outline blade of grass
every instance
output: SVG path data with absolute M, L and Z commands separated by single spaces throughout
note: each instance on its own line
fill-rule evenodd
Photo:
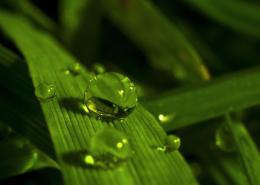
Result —
M 81 20 L 80 18 L 82 15 L 84 9 L 89 5 L 90 5 L 92 0 L 76 0 L 72 1 L 68 0 L 62 0 L 59 5 L 59 18 L 62 26 L 64 30 L 64 35 L 65 39 L 71 40 L 69 38 L 76 33 L 76 31 L 80 25 Z
M 97 60 L 98 56 L 99 46 L 100 41 L 101 17 L 101 7 L 99 1 L 91 0 L 62 0 L 59 7 L 60 19 L 62 26 L 63 38 L 67 46 L 74 55 L 84 63 L 90 60 Z
M 231 184 L 238 185 L 248 185 L 248 181 L 246 176 L 241 166 L 237 156 L 238 156 L 236 152 L 225 152 L 219 148 L 216 144 L 216 135 L 219 131 L 219 126 L 223 123 L 224 119 L 221 118 L 207 122 L 210 124 L 204 124 L 193 126 L 177 131 L 178 135 L 182 138 L 182 140 L 185 145 L 182 149 L 184 152 L 194 157 L 198 163 L 201 169 L 200 172 L 202 173 L 196 173 L 198 174 L 202 184 L 210 184 L 227 185 Z M 209 183 L 204 181 L 210 180 L 213 181 Z M 193 142 L 186 142 L 191 141 Z
M 237 73 L 205 83 L 199 85 L 185 90 L 181 89 L 167 93 L 151 100 L 142 102 L 143 104 L 151 113 L 157 117 L 161 114 L 166 116 L 169 115 L 174 118 L 163 124 L 163 127 L 168 131 L 172 130 L 193 124 L 212 118 L 223 115 L 228 112 L 236 111 L 256 105 L 260 103 L 260 84 L 259 80 L 260 76 L 260 71 L 259 67 L 254 69 Z
M 229 129 L 235 144 L 241 160 L 243 167 L 245 173 L 248 179 L 250 185 L 256 185 L 260 184 L 260 175 L 259 177 L 260 171 L 260 158 L 257 146 L 255 144 L 247 130 L 241 122 L 238 122 L 231 120 L 230 116 L 226 116 L 226 125 L 227 125 Z
M 0 140 L 0 158 L 2 159 L 0 165 L 0 179 L 8 178 L 9 177 L 18 175 L 31 171 L 35 170 L 39 170 L 43 168 L 52 168 L 59 169 L 58 164 L 32 145 L 29 141 L 19 136 L 13 134 L 2 140 Z
M 185 0 L 189 3 L 207 15 L 224 24 L 232 28 L 233 30 L 242 32 L 253 36 L 259 39 L 260 37 L 260 7 L 256 4 L 250 3 L 243 1 L 238 0 L 236 1 L 230 1 L 220 0 L 216 1 L 206 0 Z
M 239 185 L 248 185 L 248 181 L 241 168 L 237 162 L 237 160 L 226 158 L 222 156 L 221 158 L 215 158 L 214 160 L 218 161 L 217 164 L 212 164 L 212 161 L 208 161 L 207 166 L 208 171 L 213 178 L 215 182 L 219 185 L 228 185 L 232 184 Z
M 81 99 L 83 93 L 90 78 L 89 74 L 83 69 L 78 77 L 64 76 L 63 69 L 70 65 L 75 63 L 75 60 L 62 49 L 60 47 L 57 42 L 47 35 L 32 28 L 28 22 L 22 18 L 5 12 L 0 12 L 0 24 L 3 29 L 15 42 L 27 60 L 32 78 L 35 86 L 42 82 L 52 83 L 56 86 L 56 97 L 47 102 L 41 102 L 41 106 L 43 110 L 45 117 L 55 148 L 58 160 L 60 163 L 64 179 L 66 184 L 85 185 L 87 182 L 91 184 L 151 184 L 197 184 L 188 167 L 179 152 L 175 152 L 167 154 L 158 152 L 151 149 L 152 145 L 161 144 L 166 135 L 153 117 L 144 109 L 139 104 L 134 112 L 125 119 L 125 124 L 118 121 L 111 123 L 116 128 L 123 131 L 129 136 L 135 154 L 126 164 L 115 169 L 106 171 L 98 170 L 85 169 L 75 165 L 69 164 L 63 159 L 64 154 L 71 152 L 85 149 L 90 138 L 107 123 L 85 115 L 80 112 L 72 112 L 61 106 L 59 101 L 65 98 Z
M 56 33 L 57 29 L 57 27 L 56 23 L 47 16 L 37 7 L 30 2 L 30 0 L 2 0 L 1 3 L 2 5 L 6 5 L 9 9 L 11 8 L 12 10 L 21 14 L 24 16 L 25 16 L 38 26 L 52 33 Z
M 226 66 L 222 63 L 221 62 L 219 58 L 213 51 L 205 41 L 201 38 L 193 27 L 185 22 L 180 20 L 178 20 L 178 27 L 185 35 L 199 54 L 203 59 L 204 63 L 211 69 L 212 69 L 223 72 L 224 71 L 226 71 Z
M 52 144 L 48 130 L 42 113 L 39 104 L 34 96 L 31 80 L 28 76 L 28 70 L 26 67 L 26 63 L 18 56 L 16 54 L 0 45 L 0 83 L 1 85 L 0 90 L 1 94 L 0 99 L 1 102 L 0 107 L 0 111 L 5 114 L 2 114 L 0 120 L 1 120 L 21 135 L 29 139 L 33 144 L 37 146 L 43 151 L 49 155 L 54 159 L 54 152 Z M 12 94 L 9 90 L 16 89 Z
M 5 113 L 6 114 L 1 114 L 1 116 L 0 120 L 5 124 L 24 137 L 28 139 L 36 146 L 41 150 L 50 156 L 50 157 L 55 158 L 55 156 L 51 139 L 47 128 L 43 118 L 41 114 L 33 109 L 36 107 L 29 108 L 29 103 L 28 105 L 27 101 L 23 101 L 13 96 L 8 98 L 0 96 L 1 103 L 0 106 L 0 111 Z M 21 105 L 18 108 L 17 105 Z
M 206 67 L 202 62 L 199 56 L 181 32 L 166 18 L 147 0 L 129 0 L 125 1 L 119 0 L 103 0 L 102 3 L 107 15 L 115 24 L 117 26 L 143 50 L 153 65 L 174 75 L 178 80 L 185 81 L 200 81 L 203 79 L 209 79 L 210 77 Z

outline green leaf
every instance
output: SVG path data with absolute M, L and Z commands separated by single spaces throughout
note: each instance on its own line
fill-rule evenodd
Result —
M 260 7 L 258 4 L 250 3 L 240 0 L 235 0 L 237 1 L 232 0 L 230 1 L 220 0 L 216 1 L 206 0 L 186 0 L 186 1 L 200 10 L 204 13 L 218 21 L 230 27 L 234 30 L 242 32 L 253 36 L 259 39 L 260 37 Z
M 203 59 L 204 62 L 209 69 L 213 69 L 221 72 L 226 71 L 226 66 L 222 63 L 221 62 L 220 58 L 214 53 L 212 48 L 210 47 L 208 43 L 206 43 L 204 39 L 200 36 L 199 35 L 193 27 L 185 22 L 180 20 L 178 20 L 178 27 L 185 35 L 199 54 Z
M 92 0 L 76 0 L 72 1 L 68 0 L 61 0 L 60 4 L 59 5 L 59 14 L 61 24 L 64 30 L 63 30 L 65 33 L 65 37 L 70 37 L 70 36 L 75 34 L 79 26 L 80 28 L 81 20 L 82 19 L 80 19 L 83 13 L 83 10 L 90 5 Z
M 15 97 L 10 98 L 2 97 L 0 99 L 1 100 L 0 109 L 1 112 L 5 112 L 6 113 L 2 115 L 0 120 L 6 125 L 10 127 L 15 131 L 21 135 L 28 139 L 36 146 L 41 150 L 50 156 L 50 157 L 55 158 L 52 142 L 50 138 L 50 135 L 47 128 L 41 113 L 40 115 L 34 108 L 29 108 L 29 106 L 28 102 L 24 101 L 21 100 Z M 21 106 L 17 107 L 17 104 Z
M 89 116 L 82 113 L 79 109 L 71 109 L 72 107 L 63 106 L 62 102 L 69 101 L 77 104 L 83 97 L 84 91 L 91 77 L 82 67 L 79 76 L 66 76 L 63 71 L 69 65 L 75 64 L 75 60 L 60 47 L 58 43 L 49 36 L 32 28 L 28 22 L 21 17 L 10 14 L 2 11 L 0 14 L 0 24 L 3 29 L 14 41 L 25 57 L 28 62 L 30 73 L 35 87 L 44 82 L 55 85 L 56 92 L 56 96 L 48 101 L 41 101 L 41 105 L 51 136 L 64 179 L 65 184 L 84 185 L 87 183 L 94 184 L 125 184 L 129 185 L 136 184 L 177 184 L 181 185 L 190 184 L 197 184 L 189 168 L 183 159 L 179 152 L 163 153 L 153 150 L 151 146 L 157 145 L 161 145 L 166 136 L 165 133 L 150 113 L 145 110 L 140 104 L 135 109 L 123 122 L 117 121 L 108 123 Z M 70 164 L 63 156 L 87 149 L 88 143 L 92 136 L 99 130 L 108 124 L 123 132 L 128 136 L 134 151 L 133 157 L 117 168 L 107 171 L 84 168 L 77 165 L 78 160 Z
M 48 31 L 52 33 L 54 33 L 57 31 L 57 27 L 56 23 L 43 13 L 42 10 L 41 10 L 30 2 L 30 0 L 2 0 L 0 5 L 6 5 L 12 9 L 13 11 L 17 12 L 31 20 L 33 23 Z
M 52 143 L 50 139 L 50 135 L 46 126 L 43 115 L 40 109 L 40 106 L 33 94 L 33 88 L 31 82 L 31 80 L 28 76 L 28 69 L 27 69 L 24 61 L 18 56 L 16 54 L 0 45 L 0 65 L 1 63 L 0 72 L 0 85 L 6 88 L 1 88 L 0 105 L 0 111 L 5 113 L 1 115 L 0 120 L 5 124 L 10 127 L 18 133 L 23 136 L 27 138 L 35 145 L 40 149 L 49 155 L 54 159 L 54 153 Z M 13 89 L 13 94 L 9 91 Z M 6 94 L 2 93 L 6 91 L 8 92 Z
M 59 4 L 59 15 L 62 28 L 62 37 L 67 46 L 75 56 L 79 59 L 85 64 L 89 59 L 95 60 L 98 56 L 99 47 L 100 43 L 101 21 L 101 7 L 99 1 L 91 0 L 62 0 Z
M 143 50 L 153 65 L 158 68 L 166 71 L 170 74 L 173 74 L 178 80 L 185 81 L 200 81 L 203 79 L 209 79 L 210 77 L 206 67 L 202 62 L 196 51 L 192 47 L 183 34 L 179 31 L 177 27 L 166 18 L 148 0 L 107 0 L 103 0 L 102 3 L 108 16 L 129 38 L 133 40 L 138 47 Z
M 21 137 L 14 134 L 13 134 L 2 140 L 0 140 L 0 158 L 2 159 L 0 165 L 0 179 L 2 179 L 13 176 L 18 175 L 34 170 L 38 170 L 44 168 L 52 168 L 59 169 L 59 168 L 58 164 L 42 152 L 36 148 L 27 140 Z
M 241 160 L 244 170 L 249 182 L 249 184 L 253 185 L 257 185 L 260 184 L 260 175 L 259 177 L 260 171 L 260 158 L 259 154 L 258 149 L 250 135 L 247 130 L 241 122 L 236 122 L 231 120 L 230 116 L 226 116 L 226 123 L 229 129 L 232 136 Z
M 260 103 L 260 84 L 259 80 L 260 76 L 260 68 L 254 68 L 256 69 L 249 70 L 224 77 L 186 89 L 181 89 L 166 93 L 149 101 L 143 102 L 143 104 L 151 113 L 157 117 L 162 115 L 166 117 L 169 116 L 169 121 L 165 120 L 163 127 L 168 131 L 193 124 L 219 116 L 223 115 L 228 112 L 231 112 L 254 106 Z
M 216 158 L 215 158 L 208 162 L 206 166 L 208 170 L 208 172 L 213 178 L 215 182 L 219 185 L 228 185 L 232 184 L 239 185 L 248 185 L 248 181 L 241 168 L 241 167 L 237 161 L 231 158 L 223 157 L 224 156 Z M 218 161 L 216 163 L 212 163 L 212 160 Z

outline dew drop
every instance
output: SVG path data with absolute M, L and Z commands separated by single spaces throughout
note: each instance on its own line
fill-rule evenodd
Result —
M 51 84 L 48 84 L 44 82 L 44 83 L 39 84 L 36 88 L 35 91 L 36 98 L 37 97 L 41 100 L 47 100 L 52 98 L 55 97 L 55 86 Z
M 170 114 L 166 114 L 168 115 L 163 114 L 159 114 L 158 116 L 158 120 L 159 120 L 161 124 L 166 124 L 170 122 L 175 118 L 176 114 L 174 113 Z
M 126 135 L 119 131 L 115 129 L 109 128 L 105 128 L 99 132 L 91 139 L 90 146 L 90 152 L 94 155 L 100 155 L 109 154 L 121 159 L 125 159 L 129 157 L 131 154 L 131 148 L 127 138 Z
M 181 141 L 179 137 L 175 135 L 168 135 L 165 140 L 164 145 L 162 146 L 157 147 L 158 152 L 159 151 L 166 152 L 170 152 L 175 151 L 179 149 L 181 144 Z
M 229 130 L 227 126 L 223 123 L 221 124 L 220 124 L 216 131 L 215 138 L 215 143 L 218 148 L 223 151 L 228 152 L 235 152 L 235 148 L 236 149 L 233 141 Z
M 122 75 L 118 73 L 112 72 L 107 72 L 98 75 L 94 77 L 90 80 L 85 92 L 84 97 L 84 103 L 86 106 L 85 108 L 87 113 L 94 116 L 109 120 L 110 119 L 122 119 L 131 113 L 137 104 L 137 96 L 135 87 L 128 77 Z
M 70 75 L 75 76 L 79 75 L 81 67 L 79 63 L 75 63 L 75 64 L 70 65 L 66 68 L 65 73 L 66 75 Z
M 90 140 L 88 145 L 87 145 L 85 150 L 76 151 L 70 152 L 63 154 L 63 160 L 67 163 L 73 165 L 79 166 L 83 168 L 93 169 L 100 170 L 107 170 L 115 168 L 127 162 L 127 160 L 131 158 L 133 154 L 133 151 L 130 145 L 128 137 L 124 133 L 119 131 L 114 128 L 106 127 L 96 133 Z
M 95 74 L 101 74 L 105 72 L 106 70 L 104 66 L 101 64 L 97 63 L 92 66 L 94 67 L 92 67 Z
M 128 139 L 125 134 L 113 128 L 105 127 L 105 128 L 95 134 L 90 140 L 90 145 L 89 143 L 88 151 L 79 152 L 71 158 L 74 160 L 79 158 L 75 156 L 80 156 L 81 160 L 81 166 L 88 168 L 101 169 L 111 169 L 117 167 L 125 162 L 132 156 L 133 152 L 130 146 Z

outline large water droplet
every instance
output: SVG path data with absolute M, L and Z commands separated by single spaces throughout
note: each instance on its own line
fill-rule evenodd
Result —
M 44 83 L 39 84 L 36 88 L 35 91 L 35 95 L 41 100 L 47 100 L 54 97 L 55 95 L 55 86 L 51 84 L 48 84 L 44 82 Z
M 228 152 L 234 152 L 236 148 L 235 147 L 232 137 L 229 130 L 227 126 L 223 123 L 224 124 L 220 124 L 216 131 L 215 138 L 215 143 L 217 147 L 223 151 Z
M 165 140 L 164 145 L 164 146 L 157 147 L 158 152 L 159 151 L 166 152 L 171 152 L 179 149 L 181 144 L 181 141 L 179 137 L 175 135 L 168 135 Z
M 158 116 L 158 120 L 163 124 L 166 124 L 170 122 L 175 118 L 176 114 L 174 113 L 170 114 L 166 114 L 168 115 L 163 114 L 159 114 Z
M 85 110 L 88 114 L 94 115 L 101 118 L 110 119 L 123 118 L 130 114 L 137 104 L 137 96 L 135 87 L 133 83 L 129 79 L 129 78 L 118 73 L 112 72 L 109 73 L 105 73 L 98 75 L 91 79 L 87 88 L 85 92 L 84 103 L 86 105 Z
M 74 63 L 76 64 L 72 64 L 67 67 L 65 71 L 65 74 L 70 75 L 76 76 L 79 75 L 81 67 L 79 63 Z

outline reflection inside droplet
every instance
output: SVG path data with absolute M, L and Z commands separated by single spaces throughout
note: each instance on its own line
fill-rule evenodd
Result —
M 137 104 L 137 96 L 134 85 L 128 78 L 118 73 L 110 72 L 112 73 L 104 73 L 96 76 L 90 80 L 87 88 L 84 95 L 84 104 L 86 105 L 84 108 L 85 112 L 89 114 L 105 120 L 122 119 L 124 118 L 132 112 Z
M 175 118 L 176 114 L 174 113 L 170 114 L 166 114 L 168 115 L 163 114 L 159 114 L 158 117 L 158 121 L 159 119 L 160 123 L 165 124 L 170 122 Z

